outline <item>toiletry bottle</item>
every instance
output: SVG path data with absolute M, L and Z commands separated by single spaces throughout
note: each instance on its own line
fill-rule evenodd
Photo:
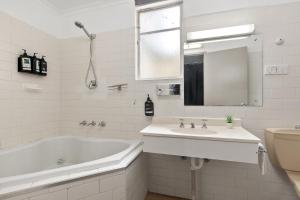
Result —
M 47 63 L 44 58 L 46 56 L 42 56 L 42 58 L 40 60 L 40 68 L 41 72 L 40 73 L 41 75 L 46 76 L 47 74 Z
M 149 96 L 149 93 L 146 101 L 145 104 L 145 116 L 154 116 L 154 105 L 152 101 Z
M 32 71 L 32 65 L 30 56 L 28 56 L 26 51 L 25 49 L 21 49 L 25 52 L 23 54 L 18 57 L 18 72 L 26 72 L 31 73 Z
M 33 73 L 38 74 L 42 73 L 41 72 L 40 68 L 41 70 L 40 63 L 40 58 L 39 60 L 36 56 L 37 53 L 33 53 L 35 54 L 31 57 L 32 69 Z

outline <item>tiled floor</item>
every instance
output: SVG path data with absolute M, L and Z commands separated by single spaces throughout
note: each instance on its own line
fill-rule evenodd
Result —
M 150 193 L 149 192 L 145 200 L 188 200 L 186 199 L 185 199 L 174 197 L 167 196 L 158 194 Z

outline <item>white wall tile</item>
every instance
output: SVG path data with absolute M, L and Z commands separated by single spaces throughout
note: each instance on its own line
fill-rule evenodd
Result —
M 59 135 L 60 123 L 59 124 L 60 112 L 60 74 L 55 72 L 60 72 L 58 39 L 48 35 L 18 20 L 13 18 L 6 14 L 0 12 L 0 21 L 2 27 L 0 31 L 0 104 L 1 109 L 0 116 L 0 139 L 3 148 L 13 147 L 22 144 L 42 138 L 55 135 Z M 46 54 L 48 63 L 49 75 L 46 77 L 39 77 L 17 72 L 17 57 L 22 52 L 22 48 L 27 49 L 30 55 L 34 52 L 40 53 L 39 57 Z M 41 93 L 32 93 L 24 91 L 22 87 L 22 83 L 30 83 L 37 84 L 44 89 Z

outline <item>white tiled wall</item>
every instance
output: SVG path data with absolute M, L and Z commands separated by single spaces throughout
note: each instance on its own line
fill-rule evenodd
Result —
M 18 196 L 10 197 L 2 200 L 143 200 L 145 197 L 147 189 L 146 171 L 145 167 L 146 161 L 144 155 L 140 155 L 129 167 L 123 170 L 80 180 L 43 189 L 28 193 L 23 194 Z
M 150 123 L 150 119 L 143 116 L 143 105 L 148 92 L 155 102 L 155 114 L 159 116 L 189 116 L 222 117 L 229 113 L 243 119 L 243 126 L 253 133 L 263 139 L 263 129 L 270 127 L 291 127 L 300 122 L 300 23 L 300 3 L 295 3 L 278 6 L 257 8 L 193 17 L 184 20 L 185 30 L 196 30 L 252 23 L 256 24 L 257 32 L 264 35 L 264 64 L 290 64 L 289 75 L 269 76 L 264 76 L 264 106 L 244 108 L 238 107 L 183 107 L 183 96 L 168 98 L 155 96 L 155 85 L 166 81 L 134 81 L 134 28 L 97 34 L 95 59 L 98 76 L 100 80 L 100 87 L 95 91 L 91 92 L 84 88 L 84 77 L 88 62 L 88 40 L 80 38 L 67 39 L 63 41 L 64 57 L 62 64 L 62 133 L 79 135 L 105 137 L 140 138 L 139 130 Z M 268 174 L 263 177 L 259 175 L 259 171 L 256 166 L 217 161 L 211 161 L 198 176 L 199 186 L 198 191 L 202 198 L 215 200 L 220 199 L 242 200 L 267 199 L 296 199 L 296 195 L 283 172 L 276 170 L 268 163 Z M 151 191 L 167 194 L 188 197 L 190 189 L 189 162 L 180 160 L 181 158 L 156 155 L 149 155 L 149 187 Z M 78 127 L 78 121 L 85 120 L 104 120 L 108 123 L 106 128 L 94 128 Z M 128 83 L 128 88 L 120 92 L 106 90 L 109 84 Z M 285 40 L 285 45 L 277 46 L 273 43 L 279 36 Z
M 1 26 L 0 33 L 0 148 L 12 147 L 21 144 L 43 137 L 59 134 L 60 100 L 60 72 L 59 49 L 59 40 L 28 25 L 6 14 L 0 13 L 0 22 Z M 34 76 L 17 72 L 17 57 L 22 52 L 22 48 L 27 49 L 30 54 L 37 52 L 40 56 L 45 55 L 47 58 L 49 71 L 47 77 Z M 24 91 L 22 87 L 22 83 L 31 83 L 35 84 L 44 89 L 38 93 L 32 93 Z

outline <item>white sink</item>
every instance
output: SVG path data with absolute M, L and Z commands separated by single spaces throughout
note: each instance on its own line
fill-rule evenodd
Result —
M 217 132 L 212 130 L 201 128 L 175 128 L 170 130 L 172 131 L 172 132 L 184 134 L 188 134 L 203 135 L 207 135 L 216 134 Z
M 250 163 L 258 164 L 258 159 L 257 155 L 258 149 L 258 145 L 261 141 L 261 140 L 246 130 L 241 125 L 241 120 L 235 118 L 234 127 L 230 129 L 226 127 L 225 119 L 206 119 L 207 129 L 201 128 L 203 123 L 201 118 L 184 118 L 184 122 L 185 128 L 180 128 L 179 126 L 182 118 L 174 117 L 169 117 L 159 118 L 155 117 L 152 121 L 152 124 L 144 128 L 141 132 L 143 136 L 144 147 L 143 148 L 144 152 L 162 154 L 182 156 L 197 158 L 203 158 Z M 191 123 L 195 123 L 195 128 L 190 127 Z

